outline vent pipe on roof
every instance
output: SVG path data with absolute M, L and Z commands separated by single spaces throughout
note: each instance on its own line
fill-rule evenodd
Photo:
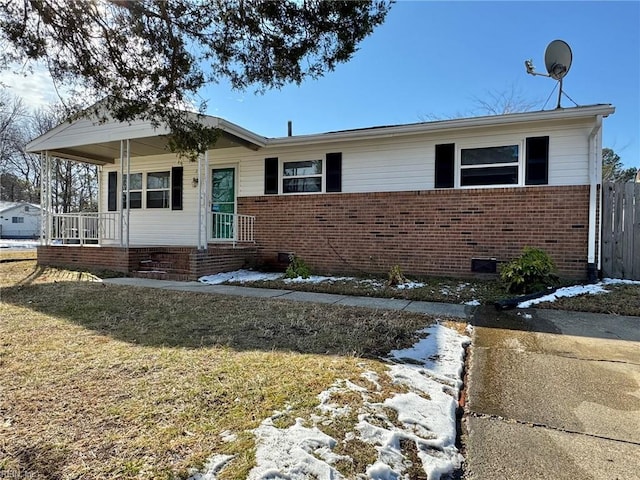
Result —
M 288 129 L 288 136 L 291 137 L 292 135 L 292 122 L 293 121 L 289 120 L 287 125 Z

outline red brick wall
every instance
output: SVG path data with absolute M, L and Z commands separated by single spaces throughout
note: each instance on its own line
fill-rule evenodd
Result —
M 518 256 L 524 246 L 539 246 L 552 256 L 562 277 L 584 278 L 586 274 L 588 224 L 588 186 L 546 187 L 462 189 L 384 193 L 244 197 L 238 199 L 239 213 L 256 216 L 255 235 L 260 263 L 276 263 L 277 252 L 293 252 L 304 259 L 316 272 L 333 273 L 386 273 L 392 265 L 400 265 L 404 272 L 418 275 L 471 276 L 471 258 L 495 258 L 501 263 Z
M 159 278 L 181 280 L 197 280 L 200 276 L 235 270 L 255 265 L 256 246 L 238 246 L 238 247 L 210 245 L 206 251 L 199 251 L 192 247 L 133 247 L 128 249 L 116 247 L 107 247 L 68 245 L 38 246 L 38 263 L 42 265 L 99 270 L 109 270 L 126 273 L 134 273 L 145 268 L 146 264 L 140 264 L 141 261 L 152 260 L 151 269 L 154 273 L 142 274 L 147 278 Z M 164 269 L 166 273 L 156 272 Z
M 130 270 L 129 258 L 126 250 L 118 247 L 107 247 L 87 246 L 71 245 L 59 246 L 56 245 L 52 246 L 37 246 L 37 260 L 39 265 L 47 265 L 60 267 L 83 268 L 91 268 L 97 270 L 108 270 L 126 273 Z

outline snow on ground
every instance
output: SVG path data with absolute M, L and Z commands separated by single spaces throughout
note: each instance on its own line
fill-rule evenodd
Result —
M 640 285 L 640 281 L 605 278 L 600 282 L 594 284 L 582 285 L 578 285 L 560 288 L 553 293 L 534 299 L 519 303 L 517 308 L 529 308 L 536 304 L 544 302 L 553 302 L 559 298 L 579 296 L 579 295 L 598 294 L 605 294 L 610 292 L 604 287 L 608 285 L 618 285 L 622 284 L 635 285 Z
M 425 284 L 421 282 L 415 282 L 409 281 L 402 284 L 397 285 L 396 288 L 399 290 L 421 288 L 425 286 Z
M 356 279 L 352 277 L 335 277 L 323 276 L 311 275 L 310 277 L 304 278 L 300 276 L 295 278 L 286 278 L 282 280 L 286 283 L 313 283 L 315 284 L 325 282 L 348 281 L 355 281 Z
M 390 363 L 388 374 L 394 383 L 407 386 L 407 392 L 394 395 L 381 403 L 371 401 L 371 390 L 346 380 L 340 380 L 318 396 L 319 404 L 317 411 L 310 419 L 299 418 L 289 428 L 277 428 L 274 423 L 284 412 L 274 412 L 273 416 L 264 420 L 253 432 L 256 442 L 256 465 L 249 474 L 249 480 L 263 480 L 279 478 L 298 480 L 313 478 L 324 480 L 344 478 L 335 467 L 338 461 L 351 461 L 350 457 L 336 454 L 334 450 L 338 443 L 356 439 L 371 444 L 378 452 L 376 461 L 367 467 L 365 478 L 376 480 L 410 480 L 407 470 L 410 461 L 405 455 L 407 441 L 420 460 L 429 480 L 438 480 L 441 476 L 458 469 L 464 459 L 455 446 L 456 432 L 456 410 L 464 359 L 464 348 L 471 339 L 441 325 L 435 324 L 423 330 L 424 337 L 411 348 L 391 352 L 388 359 Z M 322 426 L 332 419 L 347 415 L 357 407 L 357 423 L 353 432 L 349 432 L 344 439 L 334 439 L 322 431 Z M 191 480 L 214 480 L 216 475 L 230 459 L 225 456 L 213 455 L 204 474 L 198 473 Z M 341 406 L 332 403 L 332 395 L 343 392 L 357 392 L 362 400 L 361 405 Z M 379 377 L 375 372 L 365 371 L 362 375 L 376 392 L 380 390 Z M 397 419 L 388 418 L 389 409 L 395 411 Z M 291 410 L 287 406 L 284 414 Z
M 212 285 L 221 284 L 227 282 L 233 282 L 242 283 L 269 280 L 277 280 L 283 275 L 279 273 L 266 273 L 248 270 L 238 270 L 232 272 L 222 273 L 200 277 L 199 282 Z
M 28 249 L 34 249 L 40 244 L 40 240 L 18 240 L 4 239 L 0 239 L 0 248 L 3 249 L 17 250 Z

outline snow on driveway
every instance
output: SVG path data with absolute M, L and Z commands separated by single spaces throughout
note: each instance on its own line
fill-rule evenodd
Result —
M 253 432 L 256 443 L 256 465 L 249 473 L 248 480 L 263 480 L 279 478 L 298 480 L 313 478 L 324 480 L 344 478 L 335 467 L 337 462 L 352 460 L 348 456 L 335 454 L 334 449 L 339 442 L 357 439 L 373 446 L 377 452 L 377 460 L 368 466 L 362 478 L 377 480 L 410 480 L 407 469 L 411 462 L 405 455 L 407 441 L 413 447 L 429 480 L 436 480 L 460 467 L 463 458 L 456 448 L 456 411 L 464 360 L 464 349 L 471 339 L 439 324 L 434 324 L 421 332 L 426 336 L 410 348 L 391 352 L 387 359 L 390 364 L 387 372 L 393 383 L 406 386 L 406 393 L 398 393 L 381 403 L 372 401 L 371 393 L 380 388 L 378 375 L 372 371 L 366 371 L 361 375 L 370 389 L 341 379 L 318 396 L 317 414 L 308 419 L 297 418 L 294 425 L 287 428 L 277 428 L 274 423 L 288 408 L 264 420 Z M 332 395 L 343 392 L 354 392 L 360 395 L 362 402 L 358 408 L 356 428 L 343 439 L 334 439 L 322 431 L 322 425 L 331 420 L 351 413 L 351 407 L 332 404 Z M 217 475 L 233 457 L 214 454 L 210 459 L 205 472 L 195 473 L 190 478 L 194 480 L 215 480 Z M 396 420 L 388 417 L 389 409 L 395 411 Z

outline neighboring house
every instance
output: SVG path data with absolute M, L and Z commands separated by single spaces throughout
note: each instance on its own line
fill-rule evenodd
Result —
M 41 233 L 41 213 L 40 206 L 34 204 L 22 202 L 12 202 L 0 201 L 0 238 L 11 239 L 17 239 L 38 238 Z
M 172 278 L 192 278 L 249 264 L 283 264 L 292 252 L 306 261 L 315 272 L 385 274 L 394 264 L 413 275 L 467 276 L 495 271 L 495 265 L 518 256 L 524 246 L 539 246 L 552 256 L 562 276 L 576 278 L 594 277 L 598 264 L 598 214 L 601 177 L 602 119 L 615 111 L 610 104 L 372 128 L 268 139 L 217 117 L 205 117 L 201 120 L 223 132 L 215 145 L 193 162 L 166 152 L 168 130 L 155 129 L 148 123 L 94 122 L 86 118 L 62 124 L 28 144 L 28 151 L 43 154 L 43 211 L 50 200 L 50 174 L 52 156 L 100 165 L 99 213 L 53 215 L 45 219 L 45 242 L 37 251 L 40 264 L 91 266 L 131 272 L 143 270 L 165 271 Z

